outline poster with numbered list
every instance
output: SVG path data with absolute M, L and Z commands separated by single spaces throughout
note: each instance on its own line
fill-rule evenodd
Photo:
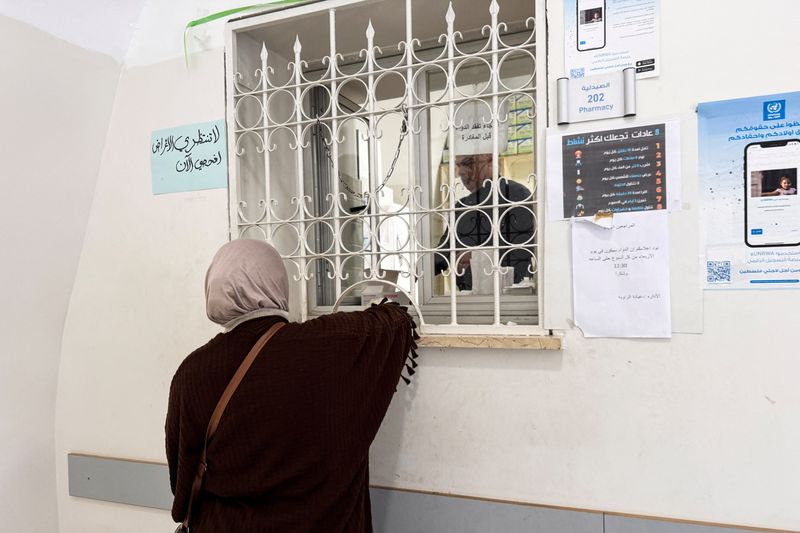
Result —
M 557 128 L 550 129 L 547 139 L 548 168 L 547 173 L 547 211 L 549 220 L 641 211 L 677 210 L 681 208 L 680 122 L 676 118 L 656 122 L 635 124 L 624 128 L 578 131 L 563 135 Z

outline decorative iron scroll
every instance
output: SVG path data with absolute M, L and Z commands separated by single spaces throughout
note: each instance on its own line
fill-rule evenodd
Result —
M 399 270 L 402 283 L 417 309 L 423 308 L 423 286 L 439 274 L 444 276 L 442 299 L 449 301 L 448 325 L 458 325 L 458 307 L 471 289 L 471 278 L 482 275 L 491 278 L 490 324 L 501 325 L 501 298 L 504 286 L 517 286 L 521 279 L 536 278 L 539 257 L 536 177 L 532 163 L 523 184 L 502 175 L 500 159 L 505 152 L 498 135 L 519 124 L 535 132 L 536 36 L 533 16 L 518 22 L 512 41 L 506 23 L 499 21 L 500 5 L 494 0 L 489 5 L 488 24 L 476 29 L 469 41 L 455 27 L 456 14 L 451 3 L 442 22 L 445 29 L 431 48 L 413 35 L 412 0 L 405 0 L 406 34 L 392 55 L 377 45 L 371 20 L 364 31 L 366 45 L 357 53 L 358 62 L 346 64 L 336 42 L 336 9 L 329 9 L 330 50 L 326 56 L 302 59 L 303 44 L 298 36 L 285 63 L 271 56 L 268 43 L 262 43 L 259 63 L 251 71 L 234 73 L 230 132 L 234 141 L 235 173 L 248 164 L 263 166 L 263 181 L 257 189 L 241 187 L 241 177 L 230 176 L 237 207 L 232 235 L 276 242 L 295 281 L 299 282 L 304 303 L 321 274 L 331 286 L 335 301 L 353 286 L 388 280 L 386 270 Z M 388 209 L 382 201 L 383 190 L 402 151 L 410 169 L 430 165 L 418 146 L 432 125 L 431 112 L 440 114 L 446 150 L 456 146 L 457 135 L 463 134 L 465 112 L 480 108 L 484 129 L 491 140 L 491 177 L 471 192 L 459 178 L 459 168 L 467 160 L 445 154 L 439 166 L 445 179 L 437 184 L 427 172 L 409 171 L 407 181 L 400 189 L 400 201 Z M 396 152 L 387 172 L 370 157 L 367 189 L 358 191 L 340 177 L 339 157 L 346 130 L 356 120 L 363 125 L 362 140 L 374 155 L 390 121 L 403 123 Z M 270 175 L 271 157 L 294 163 L 290 195 L 274 192 L 277 177 Z M 329 190 L 322 198 L 309 188 L 309 162 L 326 172 Z M 384 81 L 403 86 L 403 94 L 389 107 L 377 97 Z M 488 71 L 488 80 L 466 86 L 458 81 L 469 68 Z M 532 65 L 511 83 L 502 73 L 511 61 Z M 444 80 L 442 93 L 433 97 L 422 81 L 433 74 Z M 364 100 L 343 105 L 344 95 L 356 87 Z M 287 64 L 289 76 L 279 81 L 275 65 Z M 309 61 L 322 66 L 310 76 Z M 390 227 L 395 242 L 386 242 Z M 321 105 L 308 105 L 313 96 Z M 355 244 L 351 235 L 362 236 Z

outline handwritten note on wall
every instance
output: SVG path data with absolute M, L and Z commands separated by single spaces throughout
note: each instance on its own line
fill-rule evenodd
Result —
M 615 214 L 610 227 L 603 227 L 586 220 L 575 220 L 572 227 L 574 316 L 576 325 L 581 329 L 586 337 L 639 337 L 666 338 L 671 336 L 670 284 L 667 212 Z
M 227 162 L 225 128 L 224 120 L 187 125 L 152 132 L 150 149 L 151 157 L 152 191 L 156 194 L 223 188 L 227 187 Z

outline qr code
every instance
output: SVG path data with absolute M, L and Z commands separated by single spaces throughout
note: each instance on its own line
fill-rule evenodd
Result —
M 707 261 L 707 282 L 710 284 L 731 283 L 731 265 L 730 261 Z
M 585 69 L 583 68 L 574 68 L 570 70 L 570 77 L 573 79 L 584 78 L 585 74 Z

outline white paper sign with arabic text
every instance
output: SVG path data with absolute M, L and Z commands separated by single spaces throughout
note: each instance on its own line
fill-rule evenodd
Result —
M 671 338 L 671 323 L 668 221 L 666 211 L 645 213 L 622 213 L 613 215 L 612 223 L 607 227 L 585 220 L 574 219 L 572 227 L 574 321 L 586 337 L 626 337 Z

